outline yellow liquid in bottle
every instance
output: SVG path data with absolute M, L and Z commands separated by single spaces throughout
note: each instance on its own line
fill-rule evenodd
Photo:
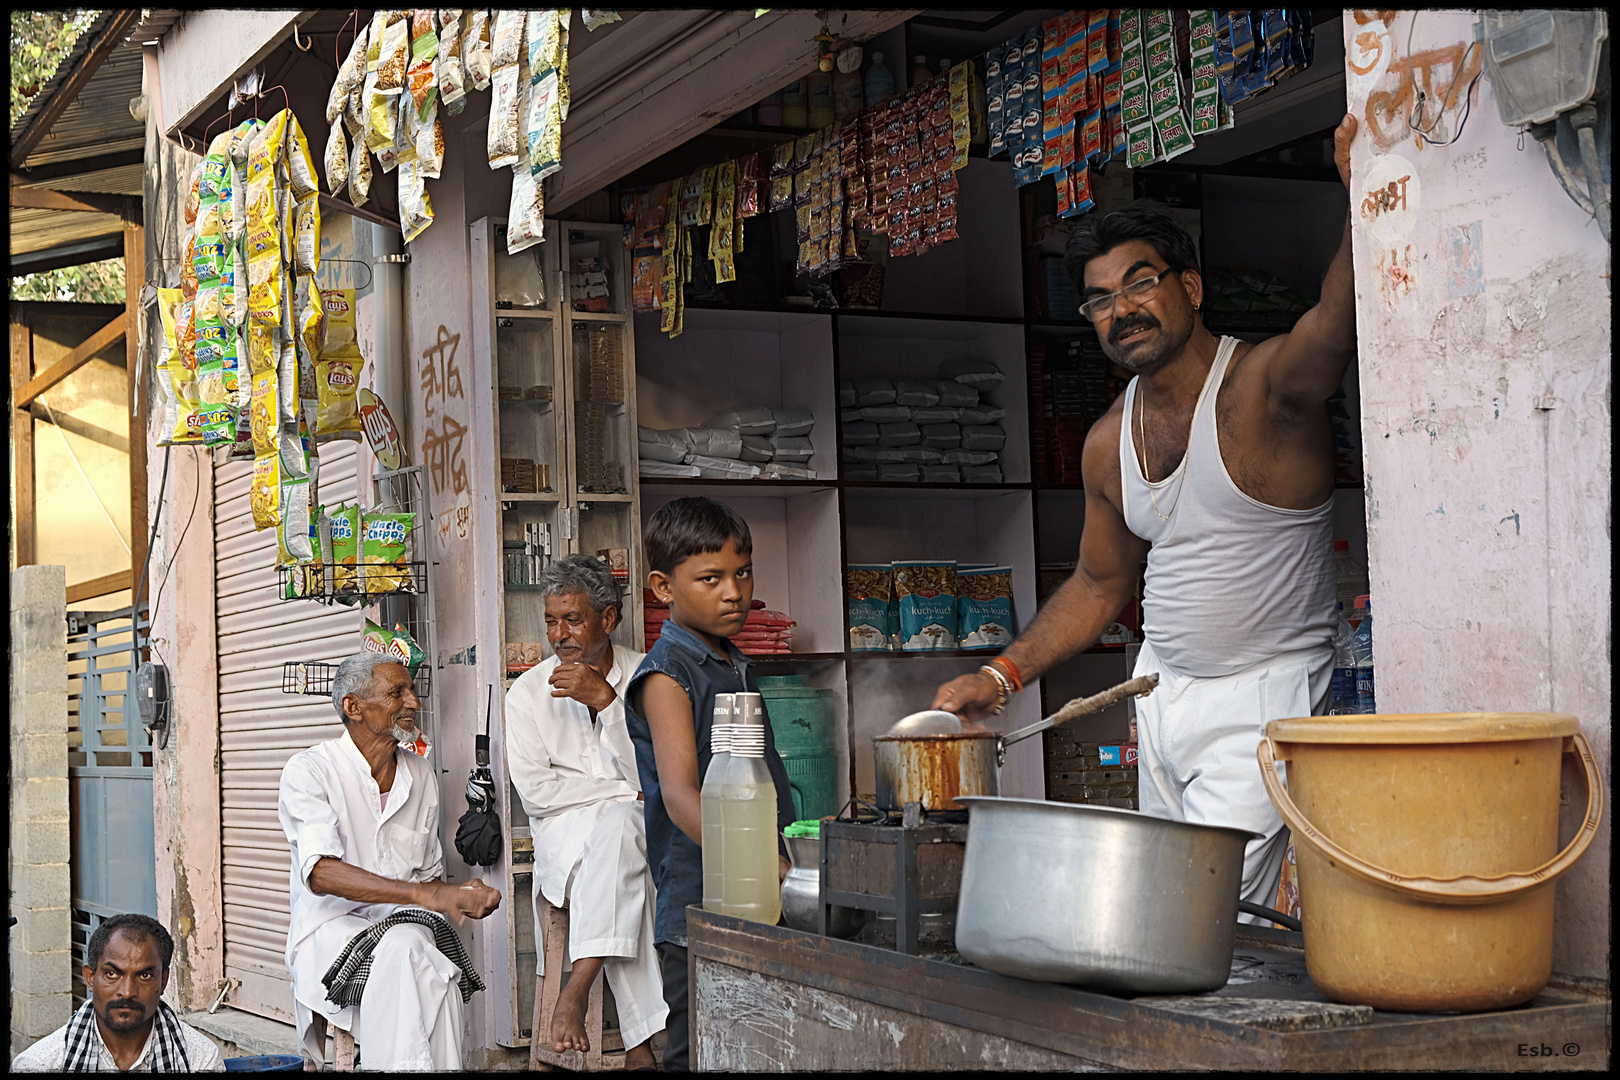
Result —
M 772 925 L 780 921 L 781 907 L 776 819 L 776 793 L 763 758 L 731 757 L 720 788 L 723 829 L 722 839 L 723 886 L 720 913 Z
M 709 911 L 721 911 L 721 893 L 723 885 L 723 853 L 720 778 L 731 755 L 722 752 L 713 755 L 700 791 L 702 840 L 703 908 Z

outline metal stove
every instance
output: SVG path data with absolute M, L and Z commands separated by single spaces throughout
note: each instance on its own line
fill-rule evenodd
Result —
M 820 933 L 826 934 L 831 908 L 839 905 L 895 918 L 895 949 L 904 954 L 917 955 L 921 915 L 956 913 L 968 828 L 966 810 L 923 811 L 918 803 L 908 803 L 905 810 L 876 821 L 829 820 L 822 823 L 820 859 Z

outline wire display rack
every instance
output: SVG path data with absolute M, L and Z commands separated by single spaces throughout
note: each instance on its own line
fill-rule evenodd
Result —
M 369 600 L 395 594 L 425 594 L 427 590 L 428 565 L 426 561 L 409 561 L 403 564 L 364 564 L 353 566 L 319 565 L 311 564 L 278 568 L 279 594 L 283 600 L 298 599 L 330 604 L 341 598 L 365 598 Z M 301 576 L 306 584 L 313 575 L 319 575 L 319 581 L 301 595 L 289 595 L 294 578 Z
M 313 661 L 289 661 L 284 663 L 281 689 L 284 694 L 331 697 L 332 685 L 339 663 Z M 432 681 L 430 667 L 424 663 L 412 670 L 413 690 L 420 699 L 426 700 L 430 690 Z

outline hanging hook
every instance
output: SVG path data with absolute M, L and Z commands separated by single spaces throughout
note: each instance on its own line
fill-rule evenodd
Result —
M 292 33 L 295 44 L 301 51 L 308 52 L 314 45 L 313 36 L 309 40 L 309 44 L 304 44 L 299 35 L 299 27 L 295 23 L 292 29 Z
M 341 42 L 341 35 L 349 26 L 352 21 L 356 23 L 355 35 L 358 36 L 358 27 L 357 23 L 358 9 L 354 9 L 334 37 L 334 66 L 341 69 L 342 65 Z M 351 49 L 353 40 L 351 38 Z
M 279 90 L 283 93 L 284 103 L 284 108 L 290 110 L 290 103 L 287 92 L 284 86 L 278 83 L 274 86 L 267 88 L 256 97 L 255 101 L 261 100 L 272 91 Z

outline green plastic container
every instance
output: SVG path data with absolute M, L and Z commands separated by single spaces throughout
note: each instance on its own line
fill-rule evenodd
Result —
M 761 676 L 757 680 L 771 724 L 776 747 L 789 778 L 796 815 L 802 819 L 819 818 L 836 812 L 837 755 L 833 729 L 833 690 L 811 686 L 806 675 Z

